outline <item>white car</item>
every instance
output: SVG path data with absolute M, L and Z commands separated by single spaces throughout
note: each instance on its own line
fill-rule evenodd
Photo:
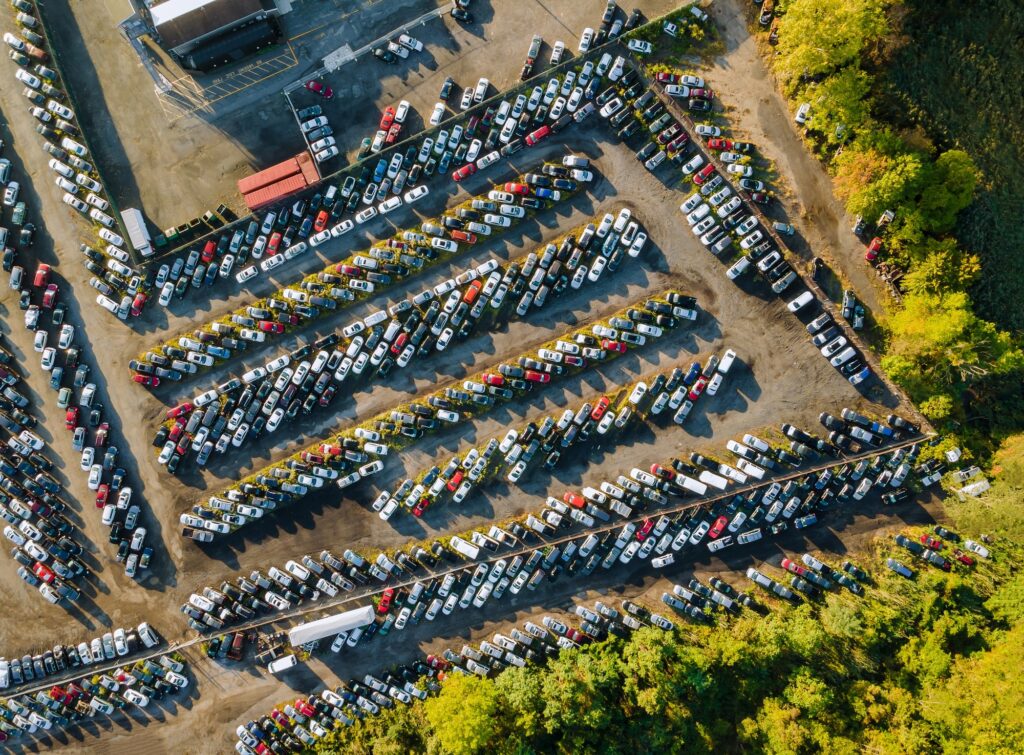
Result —
M 445 105 L 441 102 L 437 102 L 434 107 L 429 120 L 429 125 L 435 126 L 439 124 L 443 118 L 445 113 Z
M 639 54 L 649 54 L 653 52 L 653 45 L 649 42 L 632 38 L 628 43 L 628 49 Z
M 594 29 L 590 27 L 586 27 L 582 32 L 578 46 L 578 52 L 582 54 L 587 52 L 590 48 L 595 35 Z

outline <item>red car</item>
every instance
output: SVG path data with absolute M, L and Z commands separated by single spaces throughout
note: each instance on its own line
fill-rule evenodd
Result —
M 398 123 L 394 123 L 388 131 L 385 140 L 385 144 L 392 144 L 397 140 L 402 128 L 402 124 Z
M 394 588 L 388 588 L 383 591 L 377 607 L 377 613 L 384 614 L 389 611 L 395 592 Z
M 659 83 L 668 84 L 677 84 L 681 79 L 681 75 L 672 73 L 660 72 L 656 74 L 656 79 Z
M 608 339 L 603 339 L 601 343 L 602 349 L 612 352 L 621 353 L 626 353 L 626 347 L 624 343 L 619 341 Z
M 396 355 L 400 354 L 408 341 L 409 337 L 407 333 L 403 332 L 399 334 L 394 343 L 390 348 L 391 352 Z
M 284 324 L 264 320 L 259 322 L 259 327 L 261 331 L 277 334 L 280 334 L 284 332 Z
M 160 383 L 160 378 L 152 376 L 137 374 L 133 376 L 133 381 L 147 387 L 157 387 Z
M 205 244 L 201 254 L 201 259 L 203 263 L 209 263 L 214 259 L 216 252 L 216 243 L 209 239 Z
M 39 579 L 48 584 L 50 584 L 55 580 L 55 575 L 51 569 L 41 562 L 37 562 L 33 567 L 33 572 Z
M 695 184 L 700 185 L 704 183 L 714 174 L 715 170 L 714 165 L 710 164 L 703 168 L 696 174 L 695 174 L 693 179 Z
M 321 82 L 316 80 L 311 80 L 306 82 L 304 86 L 307 90 L 317 94 L 326 99 L 331 99 L 335 95 L 332 89 Z
M 109 485 L 106 483 L 102 483 L 97 490 L 95 501 L 97 508 L 102 508 L 107 502 L 109 494 Z
M 268 251 L 271 255 L 277 253 L 282 240 L 282 234 L 279 232 L 274 232 L 271 236 L 268 242 Z
M 318 449 L 320 453 L 329 456 L 335 456 L 343 454 L 343 450 L 339 445 L 321 444 Z
M 344 264 L 340 264 L 335 267 L 336 272 L 352 277 L 361 277 L 362 273 L 362 269 L 352 265 Z
M 412 510 L 413 515 L 417 517 L 421 517 L 430 504 L 430 499 L 424 496 L 419 501 Z
M 48 283 L 51 270 L 50 264 L 40 263 L 37 268 L 34 278 L 34 287 L 39 288 L 44 288 Z
M 442 657 L 431 654 L 426 657 L 427 664 L 432 668 L 438 670 L 442 670 L 448 668 L 450 664 Z
M 451 238 L 457 241 L 461 241 L 467 243 L 472 244 L 476 243 L 477 239 L 476 235 L 470 232 L 459 230 L 452 230 L 450 233 Z
M 701 99 L 710 100 L 714 98 L 714 94 L 712 90 L 704 88 L 691 88 L 689 95 L 692 98 L 696 97 Z
M 325 229 L 329 220 L 329 214 L 327 210 L 321 210 L 317 215 L 314 222 L 314 231 L 318 233 Z
M 52 309 L 55 305 L 59 290 L 57 283 L 49 283 L 47 286 L 42 299 L 42 305 L 44 309 Z
M 575 508 L 582 509 L 586 506 L 586 500 L 581 495 L 571 492 L 566 492 L 563 496 L 563 501 Z
M 144 306 L 149 297 L 144 292 L 138 292 L 133 299 L 130 310 L 132 316 L 137 317 L 141 315 Z
M 873 263 L 877 258 L 883 247 L 883 242 L 879 237 L 875 237 L 869 244 L 865 253 L 865 260 Z
M 666 468 L 656 463 L 652 463 L 650 467 L 650 473 L 664 480 L 673 481 L 676 475 L 674 471 Z
M 959 549 L 954 549 L 952 556 L 959 562 L 968 566 L 972 566 L 975 564 L 975 560 L 970 556 L 965 553 Z
M 464 478 L 464 473 L 461 469 L 456 471 L 452 478 L 448 482 L 446 487 L 449 492 L 455 492 Z
M 697 379 L 688 394 L 689 399 L 694 401 L 698 399 L 702 394 L 709 381 L 706 377 L 702 376 Z
M 711 539 L 717 538 L 727 526 L 728 520 L 725 516 L 720 516 L 714 523 L 710 529 L 708 534 Z
M 926 547 L 937 551 L 942 549 L 943 545 L 941 540 L 930 535 L 925 534 L 920 537 L 920 542 Z
M 307 701 L 300 698 L 295 701 L 294 707 L 302 714 L 308 717 L 317 715 L 317 712 L 313 706 Z
M 539 383 L 546 383 L 550 382 L 550 375 L 546 373 L 543 373 L 532 370 L 526 370 L 523 377 L 528 381 Z
M 537 144 L 542 140 L 552 133 L 550 126 L 544 125 L 529 134 L 525 137 L 524 141 L 527 146 L 533 146 Z
M 383 113 L 379 125 L 379 130 L 388 130 L 393 125 L 396 112 L 395 108 L 392 106 L 388 106 Z
M 710 138 L 707 143 L 709 148 L 715 150 L 724 150 L 728 151 L 733 149 L 733 144 L 730 140 L 721 138 Z
M 452 175 L 453 181 L 458 182 L 475 173 L 477 169 L 475 163 L 469 163 L 454 171 Z
M 179 439 L 184 431 L 185 424 L 181 422 L 176 422 L 172 427 L 168 435 L 168 440 L 176 443 Z
M 601 420 L 610 404 L 610 400 L 606 396 L 602 396 L 594 406 L 591 412 L 591 418 L 595 421 Z
M 771 196 L 764 192 L 752 192 L 749 196 L 752 201 L 758 204 L 767 204 L 771 201 Z
M 65 425 L 66 429 L 71 430 L 75 429 L 78 423 L 79 411 L 79 407 L 71 407 L 66 410 Z
M 285 714 L 276 708 L 272 710 L 270 715 L 273 720 L 290 731 L 292 725 L 291 722 Z
M 501 375 L 490 373 L 483 373 L 482 378 L 485 384 L 495 386 L 500 386 L 504 385 L 504 379 Z
M 787 558 L 784 558 L 781 563 L 782 568 L 800 576 L 805 576 L 808 572 L 806 568 L 799 564 Z
M 166 415 L 168 419 L 174 419 L 187 414 L 191 412 L 194 408 L 193 404 L 190 402 L 185 402 L 169 410 L 168 410 Z
M 651 519 L 647 519 L 637 531 L 636 534 L 636 539 L 641 542 L 645 540 L 653 529 L 656 523 Z
M 504 190 L 509 193 L 521 195 L 525 196 L 530 194 L 530 187 L 524 184 L 512 182 L 509 182 L 504 185 Z

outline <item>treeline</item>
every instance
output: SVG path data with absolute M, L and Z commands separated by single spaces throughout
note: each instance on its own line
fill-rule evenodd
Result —
M 852 214 L 862 216 L 871 228 L 885 210 L 893 210 L 896 218 L 878 234 L 885 244 L 880 258 L 905 270 L 903 305 L 885 321 L 887 341 L 883 368 L 906 389 L 923 413 L 943 430 L 958 430 L 971 447 L 987 453 L 1002 437 L 1024 426 L 1024 358 L 1020 338 L 978 315 L 974 298 L 980 279 L 1005 275 L 995 259 L 982 259 L 972 251 L 972 236 L 956 237 L 958 217 L 971 207 L 980 185 L 989 186 L 989 160 L 982 160 L 983 172 L 977 168 L 974 155 L 953 146 L 960 143 L 943 129 L 933 130 L 949 148 L 937 148 L 927 135 L 936 121 L 924 117 L 925 132 L 912 126 L 908 109 L 893 106 L 889 80 L 920 69 L 918 45 L 931 45 L 938 20 L 915 25 L 917 0 L 788 0 L 781 4 L 778 42 L 772 64 L 784 91 L 794 104 L 810 103 L 807 137 L 832 170 L 837 193 Z M 963 102 L 945 96 L 942 117 L 960 109 L 954 123 L 981 139 L 996 111 L 981 117 Z M 927 59 L 936 82 L 949 80 L 957 58 L 947 59 L 931 48 Z M 1020 101 L 1020 76 L 992 80 L 1009 88 L 1004 97 Z M 1002 305 L 1015 309 L 999 321 L 1014 324 L 1024 321 L 1019 297 Z M 949 4 L 951 16 L 975 15 L 981 8 Z M 1018 212 L 1001 221 L 1024 228 Z M 1017 245 L 1013 250 L 1018 269 L 1022 256 Z M 1014 284 L 1024 293 L 1024 283 L 1018 275 Z
M 544 666 L 508 669 L 493 680 L 454 675 L 443 682 L 440 694 L 423 702 L 397 708 L 335 732 L 316 749 L 323 755 L 434 753 L 712 753 L 735 752 L 796 753 L 1016 753 L 1024 736 L 1024 685 L 1019 682 L 1024 663 L 1024 578 L 1012 565 L 1024 552 L 1024 520 L 1018 509 L 1024 481 L 1023 442 L 1006 475 L 1017 483 L 998 482 L 985 503 L 991 513 L 981 521 L 995 538 L 993 559 L 971 569 L 959 564 L 948 574 L 898 555 L 918 572 L 913 581 L 876 567 L 892 547 L 887 539 L 869 559 L 874 579 L 860 598 L 844 591 L 793 607 L 758 594 L 770 608 L 763 617 L 749 611 L 735 618 L 719 617 L 715 626 L 680 623 L 673 633 L 643 628 L 626 641 L 612 640 L 563 653 Z

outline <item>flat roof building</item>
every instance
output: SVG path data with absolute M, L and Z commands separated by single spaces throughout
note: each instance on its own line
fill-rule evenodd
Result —
M 263 0 L 166 0 L 150 7 L 148 12 L 152 26 L 161 45 L 180 59 L 184 67 L 193 70 L 206 70 L 238 59 L 277 40 L 280 36 L 280 29 L 274 17 L 277 11 L 273 3 L 267 0 L 268 8 Z

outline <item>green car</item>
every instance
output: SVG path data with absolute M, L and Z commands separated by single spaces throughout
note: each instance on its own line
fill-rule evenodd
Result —
M 71 389 L 67 387 L 62 387 L 59 392 L 57 402 L 58 408 L 65 409 L 69 406 L 72 395 Z
M 12 215 L 12 223 L 15 225 L 20 225 L 24 223 L 27 209 L 24 201 L 19 201 L 15 206 Z

